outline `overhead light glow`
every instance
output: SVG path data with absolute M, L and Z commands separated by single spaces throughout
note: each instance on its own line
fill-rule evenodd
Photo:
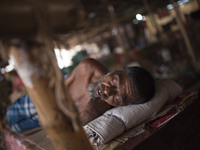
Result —
M 178 5 L 182 5 L 183 3 L 184 2 L 180 0 L 176 3 L 178 3 Z
M 173 5 L 172 4 L 169 4 L 167 5 L 167 9 L 170 9 L 168 10 L 173 9 Z
M 113 28 L 112 31 L 112 35 L 117 35 L 118 34 L 118 30 L 115 28 Z
M 189 0 L 180 0 L 184 3 L 190 2 L 189 1 Z
M 8 65 L 3 69 L 2 67 L 1 71 L 2 73 L 9 72 L 13 70 L 14 70 L 14 68 L 15 64 L 14 59 L 10 58 L 8 61 Z
M 6 72 L 10 72 L 10 71 L 14 70 L 14 66 L 10 64 L 11 65 L 6 66 L 5 69 Z
M 191 0 L 180 0 L 176 3 L 174 4 L 176 5 L 181 5 L 190 1 Z M 167 7 L 167 9 L 170 9 L 168 10 L 173 9 L 173 5 L 172 4 L 168 4 Z
M 81 50 L 81 46 L 80 45 L 76 45 L 74 49 L 77 51 L 80 51 Z
M 5 70 L 5 68 L 1 68 L 1 70 L 0 70 L 3 75 L 6 71 Z
M 60 50 L 58 49 L 54 49 L 54 50 L 57 60 L 59 68 L 61 68 L 61 70 L 64 66 L 63 61 Z
M 145 21 L 146 19 L 146 17 L 144 16 L 142 16 L 142 21 Z
M 55 49 L 57 48 L 54 49 L 56 56 L 59 68 L 62 69 L 65 67 L 68 67 L 72 65 L 73 64 L 72 59 L 75 54 L 76 54 L 76 50 L 74 49 L 67 50 L 65 49 Z
M 88 18 L 94 18 L 95 17 L 95 13 L 91 12 L 91 14 L 90 12 L 88 16 L 90 17 Z
M 136 19 L 134 19 L 133 22 L 134 24 L 138 24 L 138 20 Z
M 143 17 L 141 14 L 136 14 L 136 19 L 140 21 L 144 18 Z

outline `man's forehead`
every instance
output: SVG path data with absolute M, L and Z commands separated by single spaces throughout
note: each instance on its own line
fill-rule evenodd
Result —
M 118 71 L 111 72 L 110 75 L 120 75 L 126 72 L 122 70 L 116 70 Z M 109 74 L 108 73 L 108 75 L 109 75 Z
M 128 92 L 129 94 L 128 95 L 132 94 L 131 95 L 132 97 L 135 87 L 134 83 L 132 82 L 128 73 L 123 70 L 120 70 L 118 71 L 113 72 L 112 76 L 113 75 L 117 75 L 119 78 L 119 80 L 125 80 L 121 83 L 124 84 L 125 84 L 125 87 L 126 85 L 128 89 L 126 89 L 130 92 Z
M 123 70 L 121 71 L 125 80 L 126 88 L 127 88 L 126 95 L 126 99 L 132 99 L 135 91 L 136 90 L 135 87 L 136 89 L 134 82 L 131 80 L 130 75 L 125 71 Z
M 113 72 L 112 75 L 117 75 L 121 78 L 125 78 L 126 80 L 126 78 L 129 79 L 130 79 L 128 73 L 123 70 L 120 70 Z

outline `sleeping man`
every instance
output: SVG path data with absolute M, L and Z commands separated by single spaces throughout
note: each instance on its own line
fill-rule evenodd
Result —
M 132 104 L 138 104 L 146 102 L 151 99 L 154 95 L 155 91 L 155 83 L 153 78 L 148 71 L 143 68 L 139 67 L 129 67 L 116 71 L 108 73 L 106 67 L 99 62 L 93 59 L 85 59 L 79 64 L 65 80 L 65 84 L 69 92 L 77 107 L 79 112 L 82 125 L 84 125 L 101 115 L 105 112 L 113 107 L 122 106 Z
M 121 70 L 108 73 L 106 67 L 97 61 L 89 58 L 82 61 L 68 76 L 65 80 L 66 90 L 70 92 L 71 97 L 74 101 L 78 109 L 82 125 L 84 125 L 98 117 L 108 110 L 114 107 L 127 105 L 132 104 L 136 104 L 143 103 L 151 99 L 155 92 L 155 85 L 154 80 L 150 74 L 144 69 L 140 67 L 132 67 L 126 68 Z M 8 124 L 12 127 L 13 131 L 19 132 L 23 131 L 40 126 L 39 119 L 37 113 L 33 104 L 28 94 L 18 99 L 8 108 L 7 112 Z

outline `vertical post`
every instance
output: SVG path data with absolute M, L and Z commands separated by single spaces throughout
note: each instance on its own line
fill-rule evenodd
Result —
M 2 133 L 3 129 L 3 120 L 0 115 L 0 135 Z
M 87 138 L 78 118 L 77 118 L 76 122 L 78 126 L 78 130 L 75 130 L 73 126 L 73 122 L 70 117 L 67 117 L 60 109 L 56 101 L 56 96 L 52 89 L 49 85 L 50 80 L 48 76 L 48 72 L 45 72 L 46 76 L 43 73 L 41 76 L 41 72 L 45 73 L 36 63 L 38 62 L 38 58 L 29 55 L 30 53 L 30 49 L 26 49 L 19 47 L 13 46 L 9 46 L 9 54 L 11 58 L 15 61 L 16 69 L 25 86 L 28 93 L 29 94 L 36 109 L 40 120 L 41 125 L 48 135 L 54 146 L 55 150 L 83 150 L 81 149 L 89 150 L 93 150 Z M 76 110 L 72 113 L 78 114 Z M 49 70 L 50 70 L 52 66 L 49 66 Z M 66 98 L 66 102 L 70 100 Z
M 169 41 L 167 35 L 166 34 L 158 24 L 152 11 L 150 7 L 148 2 L 146 1 L 148 0 L 143 0 L 143 1 L 145 8 L 147 11 L 148 12 L 150 21 L 153 27 L 155 27 L 156 31 L 158 34 L 158 38 L 161 38 L 161 41 L 164 42 L 168 42 Z
M 174 2 L 175 1 L 171 1 L 173 2 L 174 9 L 176 16 L 176 20 L 181 32 L 185 42 L 188 52 L 192 60 L 192 62 L 194 66 L 195 69 L 197 69 L 197 61 L 195 56 L 194 51 L 189 38 L 186 30 L 180 15 L 180 13 L 178 9 L 179 6 L 176 6 Z
M 161 32 L 156 21 L 151 9 L 147 1 L 148 0 L 143 0 L 143 1 L 145 8 L 149 14 L 150 21 L 153 27 L 155 27 L 157 33 L 160 34 Z
M 200 0 L 197 0 L 197 2 L 200 9 Z
M 123 49 L 125 58 L 129 58 L 128 50 L 127 49 L 122 38 L 121 34 L 119 32 L 119 27 L 115 12 L 114 7 L 112 5 L 108 5 L 108 9 L 110 14 L 113 26 L 114 27 L 116 28 L 117 32 L 117 38 L 119 39 L 119 43 L 122 48 Z

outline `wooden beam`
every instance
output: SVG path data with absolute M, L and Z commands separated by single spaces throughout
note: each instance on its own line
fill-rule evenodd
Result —
M 51 27 L 51 32 L 54 34 L 65 34 L 75 30 L 83 28 L 86 24 L 85 17 L 86 17 L 81 4 L 80 0 L 50 0 L 52 1 L 45 0 L 41 1 L 37 0 L 29 0 L 31 1 L 23 0 L 17 0 L 13 1 L 1 0 L 0 3 L 0 21 L 1 19 L 0 28 L 0 37 L 14 37 L 35 36 L 35 35 L 38 31 L 37 16 L 36 16 L 38 12 L 38 7 L 41 7 L 45 16 L 45 18 L 48 22 L 48 25 L 52 26 Z
M 89 150 L 93 150 L 89 142 L 81 125 L 78 117 L 78 113 L 72 101 L 65 94 L 61 92 L 60 95 L 56 95 L 54 90 L 57 86 L 49 86 L 52 78 L 56 80 L 53 75 L 50 79 L 48 75 L 52 69 L 53 66 L 49 66 L 49 72 L 43 72 L 46 70 L 41 70 L 41 65 L 37 65 L 40 58 L 37 58 L 38 55 L 31 55 L 31 48 L 28 46 L 23 47 L 19 46 L 9 46 L 10 58 L 14 59 L 16 69 L 26 88 L 28 93 L 30 96 L 39 116 L 40 122 L 44 130 L 45 130 L 53 144 L 56 150 L 83 150 L 81 149 Z M 60 108 L 58 102 L 58 97 L 62 97 L 63 94 L 66 101 L 62 103 L 67 105 L 68 109 L 65 110 L 71 113 L 71 117 L 66 115 Z M 38 52 L 40 56 L 42 52 L 41 48 Z M 52 74 L 56 74 L 60 73 L 61 77 L 61 72 L 55 72 Z M 60 91 L 65 91 L 65 89 L 56 89 Z M 63 85 L 58 86 L 64 88 L 64 83 L 63 81 Z M 33 49 L 36 53 L 37 49 Z M 44 61 L 42 62 L 46 63 L 49 61 Z M 59 84 L 59 81 L 54 83 Z

